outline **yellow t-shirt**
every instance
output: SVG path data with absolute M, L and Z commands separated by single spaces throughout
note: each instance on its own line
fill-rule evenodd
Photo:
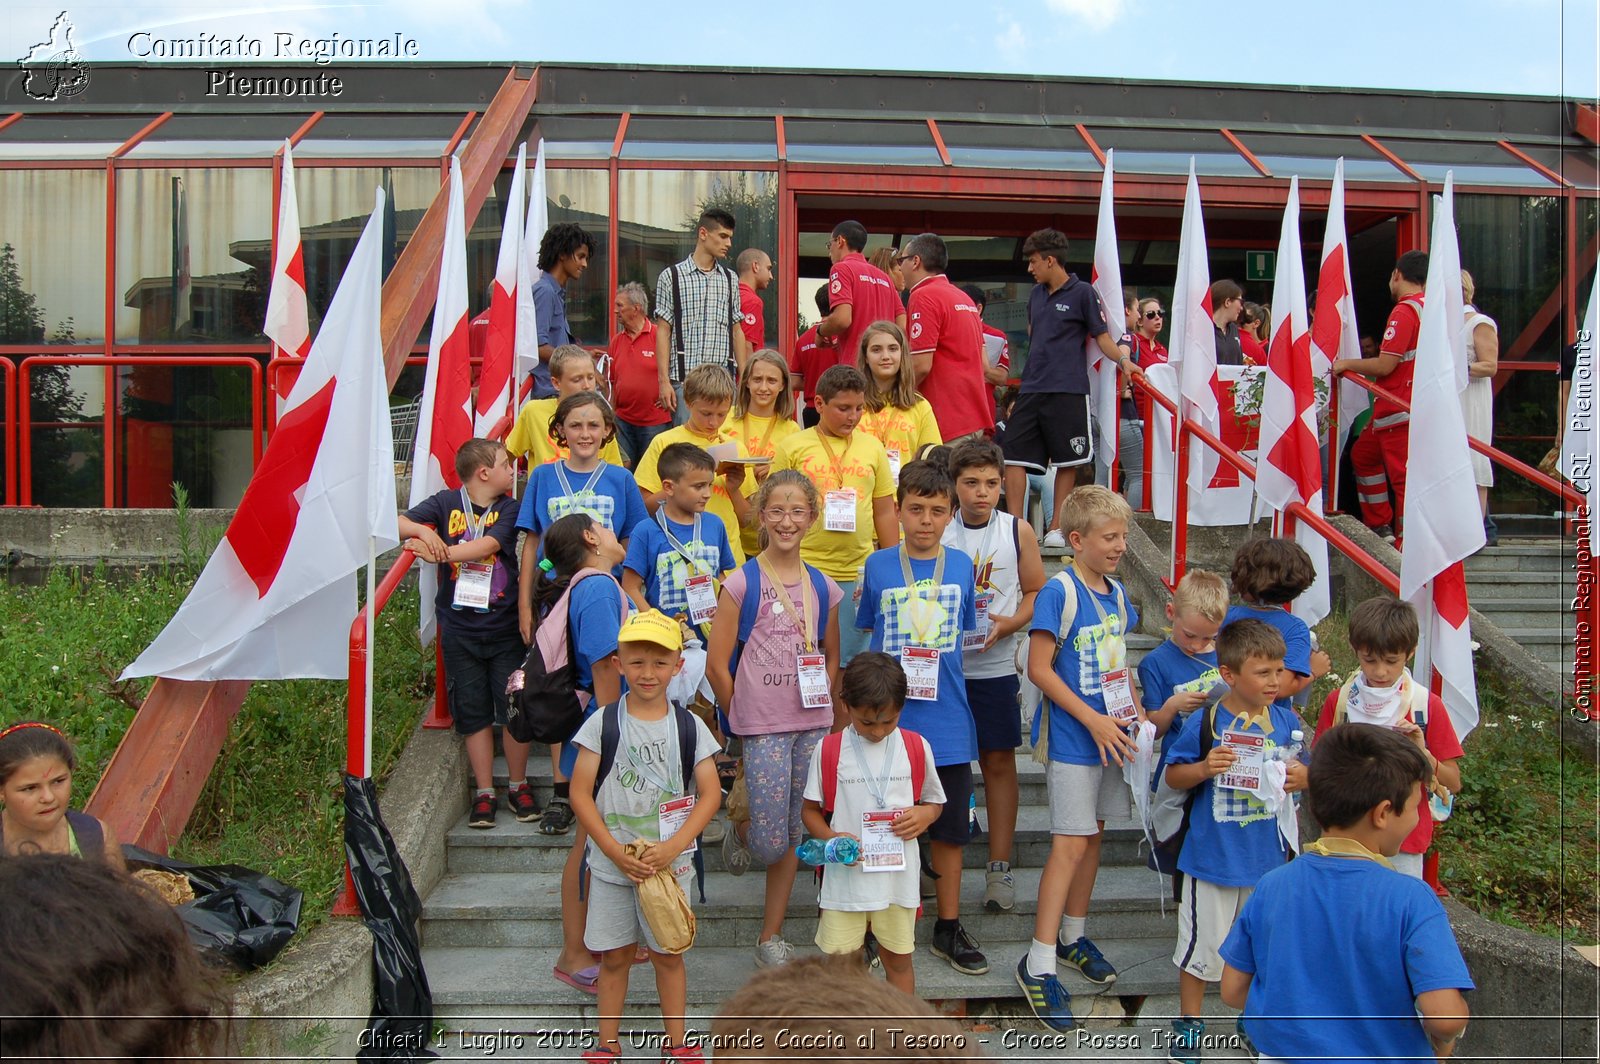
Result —
M 890 404 L 876 412 L 868 411 L 863 414 L 857 429 L 866 432 L 878 439 L 887 451 L 893 479 L 897 484 L 899 468 L 914 459 L 919 449 L 928 444 L 941 444 L 943 440 L 931 406 L 925 398 L 921 398 L 909 409 L 898 408 Z
M 508 452 L 519 458 L 527 456 L 529 468 L 569 457 L 568 448 L 556 444 L 550 437 L 548 431 L 551 419 L 559 402 L 557 397 L 530 400 L 522 406 L 505 442 Z M 624 465 L 617 442 L 614 438 L 601 448 L 600 459 L 619 467 Z
M 744 452 L 753 457 L 771 457 L 782 440 L 800 431 L 802 427 L 791 418 L 748 416 L 738 419 L 730 413 L 722 428 L 724 437 L 741 443 Z M 741 530 L 743 550 L 748 557 L 759 553 L 758 524 Z M 746 475 L 743 486 L 743 494 L 747 497 L 753 496 L 760 486 L 754 475 Z
M 884 447 L 875 437 L 857 430 L 848 441 L 831 437 L 824 443 L 816 427 L 790 435 L 779 444 L 773 462 L 772 470 L 797 469 L 810 478 L 825 501 L 828 491 L 853 488 L 856 494 L 856 527 L 854 532 L 826 530 L 824 515 L 820 513 L 800 546 L 803 559 L 837 581 L 856 581 L 862 564 L 874 548 L 873 500 L 895 495 L 895 488 Z
M 717 436 L 709 439 L 694 433 L 685 425 L 670 428 L 656 436 L 636 465 L 634 475 L 642 494 L 652 494 L 661 491 L 662 483 L 657 471 L 657 464 L 662 450 L 674 443 L 687 442 L 706 449 L 717 443 L 737 442 L 720 430 Z M 725 478 L 719 475 L 714 478 L 712 495 L 705 511 L 723 521 L 735 559 L 736 567 L 746 561 L 741 541 L 741 528 L 728 494 Z M 739 443 L 739 455 L 746 456 L 744 445 Z M 746 480 L 753 480 L 753 475 L 747 471 Z

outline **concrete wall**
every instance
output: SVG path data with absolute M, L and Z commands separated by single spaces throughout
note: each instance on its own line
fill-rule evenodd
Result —
M 162 560 L 180 560 L 178 516 L 171 509 L 130 509 L 0 508 L 0 556 L 14 555 L 12 564 L 38 564 L 46 562 L 78 564 L 99 562 L 141 564 Z M 223 532 L 234 511 L 223 509 L 203 509 L 189 511 L 197 548 L 203 550 Z
M 236 986 L 235 1010 L 242 1023 L 241 1046 L 247 1055 L 262 1059 L 293 1059 L 305 1056 L 353 1057 L 372 1005 L 371 936 L 358 918 L 332 918 L 286 950 L 270 967 L 244 977 Z M 468 778 L 464 747 L 452 732 L 417 729 L 380 795 L 381 810 L 420 895 L 425 897 L 445 874 L 445 832 L 466 812 Z

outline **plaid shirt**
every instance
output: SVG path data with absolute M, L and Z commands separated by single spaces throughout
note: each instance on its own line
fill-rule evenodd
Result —
M 709 272 L 700 270 L 691 257 L 661 271 L 656 286 L 656 319 L 671 326 L 671 354 L 668 370 L 671 381 L 680 382 L 689 371 L 707 364 L 723 366 L 732 372 L 735 365 L 732 330 L 742 319 L 736 276 L 720 263 Z M 683 306 L 677 309 L 674 299 L 673 274 L 676 270 Z

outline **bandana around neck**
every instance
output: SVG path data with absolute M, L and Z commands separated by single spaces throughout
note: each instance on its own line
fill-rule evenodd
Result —
M 1376 687 L 1367 682 L 1364 675 L 1358 671 L 1354 679 L 1346 710 L 1347 719 L 1352 722 L 1386 726 L 1395 725 L 1405 714 L 1410 702 L 1413 679 L 1408 669 L 1403 669 L 1400 677 L 1394 684 L 1387 687 Z

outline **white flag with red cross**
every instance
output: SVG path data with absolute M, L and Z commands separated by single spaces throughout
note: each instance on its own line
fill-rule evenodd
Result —
M 517 336 L 518 260 L 522 246 L 526 200 L 525 183 L 525 145 L 519 145 L 515 168 L 505 203 L 503 228 L 491 292 L 476 401 L 475 435 L 486 436 L 501 418 L 514 413 L 514 368 Z
M 1322 513 L 1323 487 L 1312 343 L 1307 327 L 1307 303 L 1300 236 L 1300 213 L 1297 176 L 1292 178 L 1282 222 L 1271 305 L 1275 321 L 1269 347 L 1261 408 L 1256 487 L 1258 496 L 1281 513 L 1297 501 L 1318 514 Z M 1310 554 L 1317 581 L 1292 603 L 1291 611 L 1312 626 L 1327 616 L 1330 608 L 1327 543 L 1321 535 L 1302 522 L 1294 525 L 1294 539 Z
M 221 541 L 181 607 L 157 638 L 122 674 L 122 678 L 153 675 L 190 680 L 313 678 L 347 679 L 349 630 L 356 613 L 356 571 L 377 551 L 398 545 L 392 441 L 380 328 L 382 190 L 262 458 Z
M 417 420 L 409 503 L 413 507 L 441 490 L 462 487 L 455 468 L 456 452 L 473 435 L 466 240 L 463 190 L 459 159 L 453 156 L 437 294 L 421 403 Z M 432 640 L 436 626 L 435 605 L 437 566 L 424 564 L 419 577 L 421 641 L 426 644 Z
M 1113 211 L 1113 150 L 1107 149 L 1103 173 L 1091 279 L 1113 341 L 1127 332 L 1121 313 L 1123 305 L 1120 260 Z M 1118 364 L 1104 355 L 1094 337 L 1088 337 L 1086 347 L 1093 407 L 1099 424 L 1099 435 L 1094 444 L 1102 464 L 1108 469 L 1117 454 L 1119 429 L 1118 421 L 1120 384 Z
M 515 394 L 519 400 L 531 384 L 531 376 L 539 360 L 539 331 L 532 291 L 534 285 L 542 275 L 537 263 L 539 246 L 548 227 L 548 204 L 544 140 L 538 142 L 520 254 L 517 261 L 516 324 L 514 379 Z
M 1175 367 L 1179 376 L 1180 414 L 1212 432 L 1220 433 L 1220 414 L 1216 391 L 1218 379 L 1207 248 L 1198 181 L 1192 157 L 1180 233 L 1177 269 L 1173 295 L 1169 363 Z M 1218 465 L 1217 455 L 1197 441 L 1191 445 L 1188 477 L 1190 502 L 1202 497 L 1211 481 Z
M 1328 210 L 1315 299 L 1315 316 L 1311 331 L 1313 369 L 1318 377 L 1329 381 L 1329 386 L 1338 388 L 1338 423 L 1334 428 L 1341 448 L 1346 444 L 1350 427 L 1356 418 L 1369 404 L 1369 393 L 1358 384 L 1346 378 L 1330 379 L 1331 363 L 1338 360 L 1361 358 L 1361 352 L 1350 271 L 1350 263 L 1344 213 L 1344 169 L 1341 157 L 1336 163 Z
M 1456 369 L 1465 359 L 1459 251 L 1453 213 L 1453 172 L 1447 172 L 1442 198 L 1436 199 L 1426 289 L 1417 342 L 1409 427 L 1409 454 L 1418 459 L 1410 465 L 1404 501 L 1400 597 L 1417 607 L 1422 637 L 1416 656 L 1416 678 L 1425 685 L 1438 675 L 1441 695 L 1459 737 L 1464 739 L 1479 721 L 1463 560 L 1485 546 L 1485 534 L 1472 470 Z
M 287 140 L 284 144 L 274 265 L 263 331 L 286 356 L 306 358 L 311 346 L 308 304 L 303 249 L 301 241 L 291 146 Z

